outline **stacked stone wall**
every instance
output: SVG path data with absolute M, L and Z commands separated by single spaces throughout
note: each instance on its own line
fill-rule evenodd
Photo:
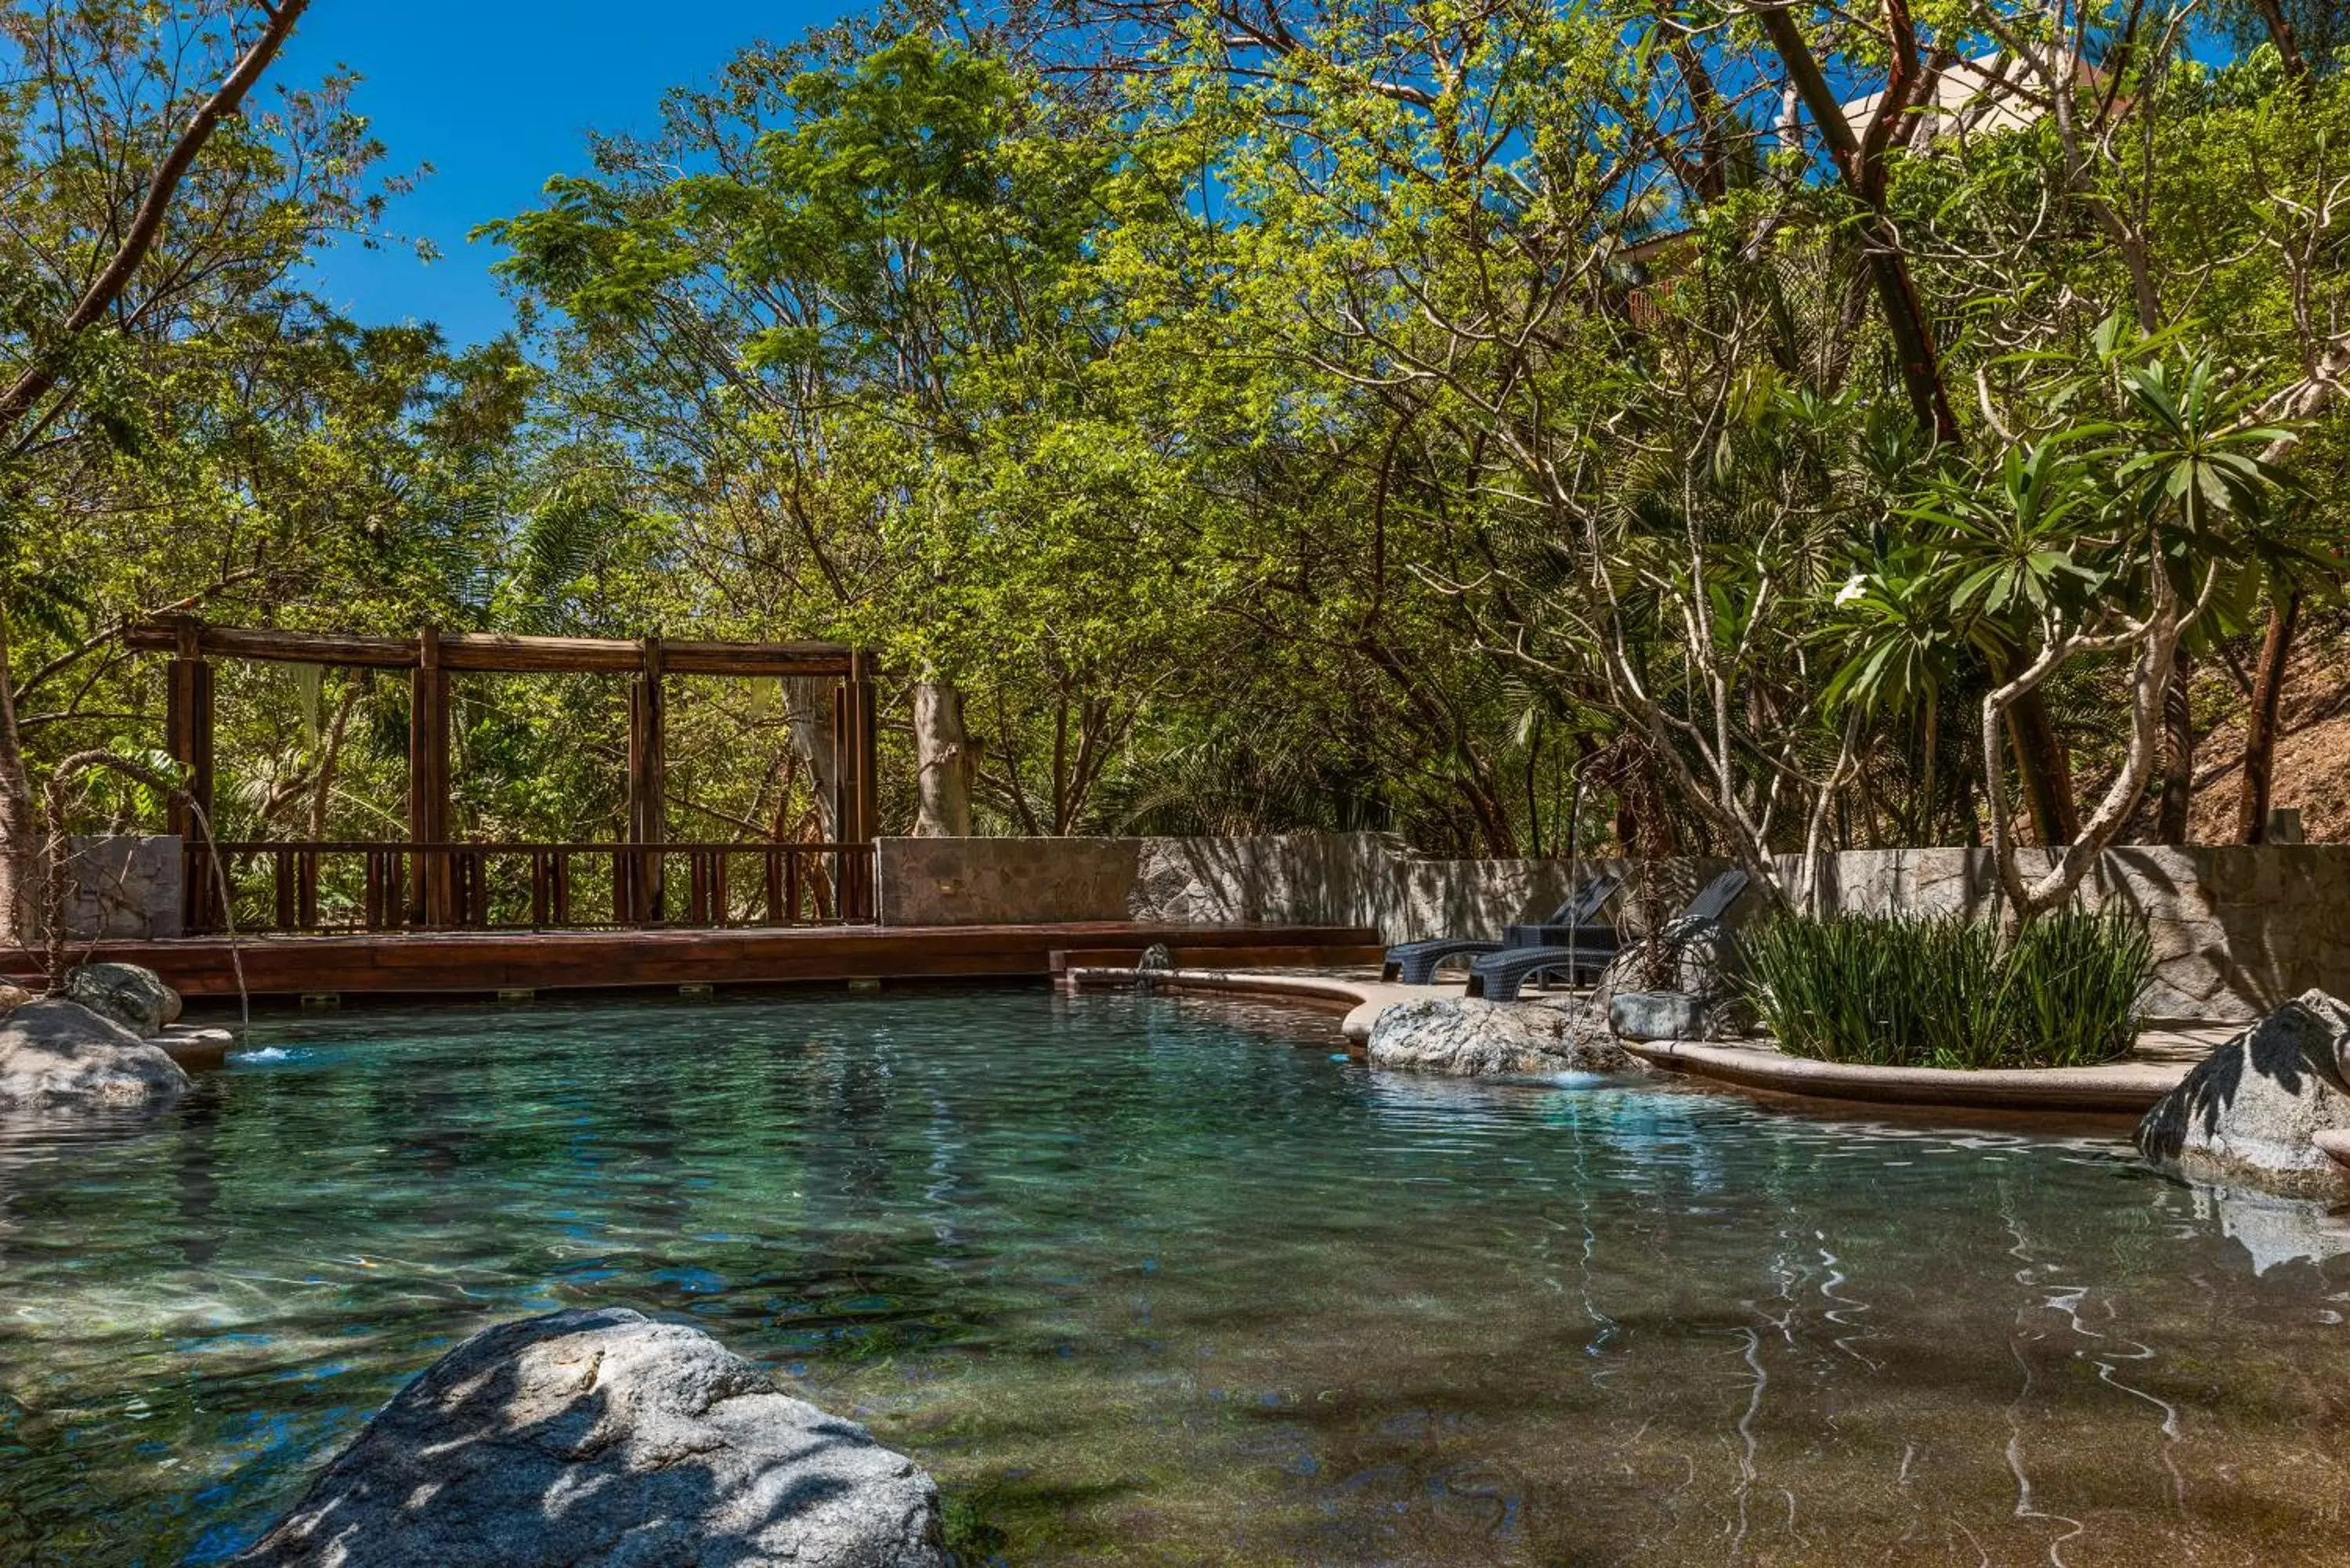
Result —
M 69 940 L 146 940 L 183 935 L 182 840 L 167 836 L 75 836 L 70 841 L 68 866 L 72 879 L 66 904 L 66 929 Z M 46 898 L 36 898 L 36 911 L 46 911 Z M 46 856 L 40 863 L 40 874 L 46 877 Z
M 1641 923 L 1640 877 L 1660 877 L 1658 905 L 1674 908 L 1721 863 L 1673 861 L 1648 867 L 1606 860 L 1427 859 L 1378 835 L 1299 834 L 1242 837 L 883 840 L 879 856 L 882 921 L 896 926 L 1128 919 L 1183 925 L 1292 923 L 1374 927 L 1390 942 L 1455 933 L 1487 933 L 1544 915 L 1565 899 L 1575 877 L 1608 867 L 1627 879 L 1613 915 L 1635 928 Z M 2107 853 L 2084 889 L 2091 905 L 2119 902 L 2146 917 L 2157 950 L 2158 979 L 2148 1006 L 2158 1018 L 2249 1021 L 2313 986 L 2350 994 L 2350 846 L 2123 847 Z M 1987 851 L 1964 848 L 1848 851 L 1827 857 L 1822 868 L 1824 908 L 1862 913 L 1995 913 L 2000 891 Z

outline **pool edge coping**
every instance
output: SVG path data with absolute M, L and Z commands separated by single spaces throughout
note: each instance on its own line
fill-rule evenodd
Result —
M 1814 1098 L 1969 1109 L 2143 1114 L 2185 1078 L 2192 1063 L 2122 1062 L 2092 1067 L 1966 1070 L 1862 1065 L 1787 1056 L 1773 1050 L 1715 1042 L 1623 1042 L 1624 1048 L 1653 1067 L 1751 1089 Z M 1179 969 L 1151 975 L 1151 984 L 1171 990 L 1284 1002 L 1345 1013 L 1341 1027 L 1351 1045 L 1365 1043 L 1376 1018 L 1390 1005 L 1411 1000 L 1461 995 L 1459 985 L 1411 986 L 1322 974 Z M 1134 984 L 1134 970 L 1086 968 L 1066 971 L 1070 987 Z

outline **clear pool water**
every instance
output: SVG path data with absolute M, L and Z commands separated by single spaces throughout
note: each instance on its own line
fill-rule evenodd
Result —
M 1822 1117 L 1657 1085 L 1478 1085 L 1380 1075 L 1331 1057 L 1329 1023 L 1168 1001 L 1000 992 L 361 1013 L 276 1022 L 183 1106 L 151 1124 L 0 1132 L 0 1562 L 90 1564 L 214 1563 L 246 1542 L 393 1389 L 456 1339 L 494 1318 L 608 1302 L 696 1321 L 920 1459 L 948 1489 L 954 1541 L 969 1562 L 1210 1563 L 2321 1563 L 2350 1558 L 2350 1259 L 2324 1259 L 2336 1226 L 2303 1211 L 2230 1208 L 2134 1170 L 2112 1127 L 1981 1129 Z

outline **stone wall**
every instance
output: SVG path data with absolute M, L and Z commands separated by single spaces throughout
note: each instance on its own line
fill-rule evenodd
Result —
M 1388 941 L 1497 930 L 1510 922 L 1541 918 L 1566 898 L 1570 877 L 1565 860 L 1426 860 L 1380 836 L 1309 834 L 1239 838 L 883 840 L 879 852 L 882 922 L 896 925 L 1132 919 L 1178 924 L 1297 923 L 1373 927 Z M 2350 995 L 2350 846 L 2126 847 L 2108 853 L 2085 888 L 2091 904 L 2117 899 L 2147 917 L 2158 961 L 2150 1010 L 2160 1018 L 2247 1021 L 2313 985 Z M 1986 851 L 1939 848 L 1845 852 L 1823 867 L 1825 907 L 1851 912 L 1991 912 L 1998 904 L 1996 880 Z M 1676 908 L 1717 865 L 1666 864 L 1659 903 Z M 1638 926 L 1638 867 L 1619 862 L 1585 861 L 1583 875 L 1605 866 L 1628 877 L 1613 918 Z
M 70 940 L 170 938 L 183 935 L 182 865 L 180 839 L 175 836 L 76 836 L 70 840 L 70 864 L 73 881 L 67 901 L 66 926 Z M 46 899 L 36 899 L 36 911 L 47 909 Z M 40 876 L 46 876 L 46 857 L 42 857 Z
M 2118 902 L 2147 919 L 2158 968 L 2148 1008 L 2158 1017 L 2248 1022 L 2313 986 L 2350 995 L 2350 845 L 2126 846 L 2107 852 L 2084 886 L 2084 902 L 2095 908 Z M 1827 907 L 1849 912 L 1992 913 L 2001 902 L 1994 867 L 1986 850 L 1940 847 L 1918 850 L 1849 851 L 1835 857 L 1825 871 Z
M 1163 837 L 1137 840 L 1139 874 L 1127 918 L 1184 924 L 1279 923 L 1385 927 L 1377 916 L 1389 857 L 1379 840 L 1361 836 L 1301 834 L 1243 837 Z
M 1549 915 L 1571 892 L 1570 867 L 1565 860 L 1432 860 L 1418 857 L 1378 835 L 1299 834 L 1239 837 L 883 839 L 877 856 L 881 924 L 895 926 L 1123 920 L 1192 925 L 1310 924 L 1371 927 L 1392 941 L 1492 928 Z M 1679 902 L 1715 864 L 1673 862 L 1664 867 L 1668 897 Z M 1630 879 L 1639 873 L 1630 862 L 1585 860 L 1580 876 L 1607 867 Z
M 1544 919 L 1569 898 L 1575 879 L 1611 870 L 1626 882 L 1609 918 L 1638 928 L 1640 924 L 1639 880 L 1645 867 L 1625 859 L 1586 858 L 1573 866 L 1564 859 L 1430 859 L 1413 854 L 1382 835 L 1304 834 L 1241 838 L 1151 838 L 1136 840 L 1140 872 L 1126 918 L 1190 924 L 1278 922 L 1359 926 L 1376 929 L 1389 941 L 1406 941 Z M 1727 862 L 1675 860 L 1655 867 L 1668 914 Z
M 876 866 L 879 919 L 889 926 L 960 925 L 1128 919 L 1139 877 L 1139 839 L 1127 838 L 909 838 L 881 840 L 877 846 Z

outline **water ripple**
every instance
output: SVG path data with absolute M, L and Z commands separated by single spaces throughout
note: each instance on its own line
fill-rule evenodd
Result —
M 1332 1055 L 1326 1019 L 1170 999 L 931 993 L 340 1014 L 270 1023 L 179 1107 L 157 1118 L 17 1119 L 0 1139 L 0 1563 L 220 1561 L 233 1552 L 400 1382 L 479 1324 L 525 1312 L 606 1301 L 691 1318 L 925 1461 L 1006 1561 L 1659 1563 L 2123 1562 L 2350 1552 L 2350 1528 L 2325 1501 L 2350 1475 L 2334 1392 L 2348 1381 L 2349 1225 L 2296 1210 L 2248 1207 L 2146 1178 L 2109 1126 L 1793 1114 L 1676 1083 L 1587 1076 L 1493 1085 L 1371 1073 Z

